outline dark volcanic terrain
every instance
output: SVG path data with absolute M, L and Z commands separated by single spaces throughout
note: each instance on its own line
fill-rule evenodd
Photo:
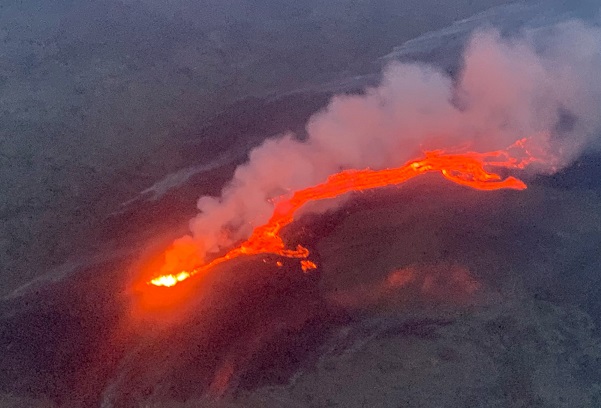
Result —
M 354 195 L 341 207 L 325 214 L 304 216 L 284 231 L 288 243 L 306 245 L 319 268 L 305 275 L 296 261 L 260 256 L 237 259 L 183 285 L 177 301 L 165 308 L 144 308 L 145 294 L 131 288 L 143 269 L 176 238 L 186 233 L 199 196 L 218 193 L 251 149 L 267 138 L 291 130 L 304 137 L 304 123 L 336 93 L 355 92 L 377 80 L 380 67 L 390 60 L 426 60 L 455 73 L 459 49 L 472 29 L 490 24 L 512 32 L 527 24 L 542 25 L 567 17 L 586 17 L 598 12 L 597 1 L 566 2 L 508 1 L 309 1 L 172 0 L 10 1 L 0 3 L 0 362 L 0 407 L 268 407 L 415 408 L 512 407 L 568 408 L 601 406 L 601 156 L 590 154 L 554 176 L 526 177 L 527 191 L 477 192 L 429 175 L 402 185 Z
M 143 401 L 160 406 L 257 406 L 434 406 L 520 406 L 595 407 L 598 400 L 601 368 L 596 317 L 601 306 L 598 290 L 601 236 L 599 190 L 550 188 L 558 181 L 538 180 L 525 192 L 480 192 L 452 185 L 433 175 L 400 187 L 365 193 L 334 213 L 304 218 L 287 232 L 289 240 L 307 243 L 320 267 L 307 275 L 291 259 L 278 269 L 274 257 L 253 257 L 228 263 L 190 285 L 188 296 L 172 310 L 140 310 L 137 295 L 127 290 L 132 254 L 79 269 L 77 279 L 52 283 L 3 302 L 0 345 L 5 351 L 0 372 L 7 392 L 38 397 L 45 394 L 59 404 L 93 405 L 102 400 L 115 406 L 134 406 Z

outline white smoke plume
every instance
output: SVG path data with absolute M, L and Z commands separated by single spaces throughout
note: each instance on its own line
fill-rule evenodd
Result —
M 380 168 L 400 166 L 410 159 L 419 157 L 423 149 L 449 148 L 464 146 L 472 150 L 486 151 L 506 148 L 518 139 L 528 137 L 542 150 L 556 159 L 555 165 L 565 166 L 581 154 L 583 149 L 596 143 L 601 126 L 601 29 L 572 20 L 549 28 L 522 32 L 519 37 L 503 38 L 494 28 L 475 32 L 465 49 L 460 73 L 453 77 L 432 66 L 421 64 L 394 63 L 384 71 L 380 85 L 359 95 L 343 95 L 334 97 L 326 108 L 312 117 L 307 126 L 307 139 L 301 142 L 291 134 L 267 141 L 250 153 L 248 162 L 237 169 L 233 179 L 223 190 L 221 197 L 201 197 L 198 202 L 199 214 L 190 221 L 191 234 L 178 243 L 194 248 L 200 261 L 209 253 L 217 251 L 249 236 L 253 228 L 267 222 L 273 209 L 271 198 L 324 181 L 331 174 L 347 168 Z

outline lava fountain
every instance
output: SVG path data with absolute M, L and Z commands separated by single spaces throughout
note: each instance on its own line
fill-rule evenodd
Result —
M 288 248 L 280 235 L 281 229 L 293 222 L 296 212 L 309 202 L 334 198 L 344 194 L 400 184 L 423 174 L 437 172 L 447 179 L 457 184 L 484 191 L 507 189 L 523 190 L 527 187 L 524 182 L 512 176 L 504 178 L 490 170 L 491 168 L 522 169 L 539 159 L 532 155 L 526 147 L 528 139 L 521 139 L 506 149 L 482 153 L 474 152 L 457 153 L 440 150 L 427 151 L 421 159 L 409 161 L 400 167 L 380 170 L 365 169 L 361 170 L 346 170 L 329 176 L 325 182 L 295 192 L 287 198 L 282 198 L 276 202 L 272 215 L 266 224 L 256 227 L 248 239 L 222 256 L 202 265 L 190 265 L 189 269 L 177 271 L 152 278 L 145 284 L 160 287 L 172 287 L 183 281 L 205 273 L 216 266 L 240 256 L 262 254 L 275 254 L 283 257 L 300 259 L 302 268 L 305 272 L 318 267 L 315 263 L 307 259 L 310 251 L 300 244 L 293 248 Z

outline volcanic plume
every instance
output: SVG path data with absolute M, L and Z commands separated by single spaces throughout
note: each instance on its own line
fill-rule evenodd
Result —
M 358 94 L 335 96 L 325 109 L 310 118 L 304 140 L 291 133 L 268 141 L 250 153 L 248 162 L 237 169 L 231 182 L 224 188 L 220 197 L 201 197 L 198 202 L 199 213 L 190 223 L 191 234 L 180 239 L 167 251 L 165 264 L 154 276 L 153 284 L 170 286 L 218 263 L 241 255 L 266 252 L 306 259 L 308 252 L 304 247 L 286 248 L 279 235 L 280 229 L 289 224 L 308 201 L 339 197 L 348 192 L 400 183 L 424 172 L 436 171 L 452 181 L 482 189 L 507 188 L 525 189 L 523 182 L 512 177 L 505 179 L 490 171 L 495 167 L 526 169 L 532 172 L 553 172 L 570 163 L 588 146 L 594 145 L 601 125 L 598 109 L 601 93 L 601 30 L 574 21 L 535 31 L 524 31 L 519 37 L 503 38 L 499 32 L 491 29 L 475 33 L 465 49 L 459 74 L 451 76 L 430 65 L 394 63 L 385 69 L 380 85 Z M 229 249 L 227 254 L 210 262 L 215 254 Z M 304 268 L 314 267 L 305 259 Z
M 316 264 L 306 259 L 309 255 L 309 250 L 299 244 L 295 249 L 287 248 L 280 234 L 282 228 L 293 222 L 295 214 L 308 203 L 314 201 L 335 198 L 347 193 L 400 184 L 420 175 L 430 172 L 439 172 L 446 178 L 458 184 L 465 185 L 479 190 L 514 189 L 521 190 L 527 187 L 522 181 L 511 176 L 503 179 L 497 174 L 486 171 L 485 166 L 523 169 L 532 162 L 541 160 L 529 153 L 525 147 L 526 139 L 517 142 L 512 148 L 520 148 L 524 157 L 520 159 L 512 155 L 511 149 L 480 154 L 471 152 L 459 154 L 450 154 L 439 151 L 426 152 L 425 158 L 407 163 L 398 168 L 379 170 L 346 170 L 328 177 L 326 182 L 294 192 L 290 199 L 282 199 L 276 203 L 271 217 L 266 224 L 256 227 L 250 237 L 236 248 L 200 267 L 160 276 L 151 280 L 152 285 L 170 287 L 197 274 L 226 261 L 244 255 L 269 253 L 291 258 L 301 258 L 301 266 L 304 271 L 316 268 Z

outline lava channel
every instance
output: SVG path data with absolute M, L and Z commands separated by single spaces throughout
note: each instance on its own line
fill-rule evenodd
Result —
M 507 149 L 482 153 L 473 152 L 459 153 L 447 153 L 442 150 L 426 151 L 422 159 L 410 161 L 400 167 L 380 170 L 365 169 L 361 170 L 346 170 L 330 176 L 323 183 L 294 192 L 289 198 L 282 199 L 276 203 L 271 217 L 266 224 L 256 227 L 249 238 L 237 247 L 206 264 L 171 274 L 161 275 L 150 280 L 146 284 L 161 287 L 172 287 L 183 281 L 203 273 L 216 266 L 240 256 L 262 254 L 275 254 L 283 257 L 300 259 L 303 271 L 317 268 L 316 264 L 308 260 L 309 250 L 301 245 L 294 248 L 287 248 L 280 235 L 281 229 L 293 222 L 295 213 L 308 202 L 334 198 L 350 192 L 360 191 L 401 184 L 422 174 L 437 172 L 447 179 L 455 183 L 475 189 L 487 191 L 502 189 L 524 190 L 527 186 L 523 181 L 512 176 L 503 179 L 499 174 L 485 170 L 489 168 L 521 169 L 538 160 L 529 153 L 525 146 L 527 139 L 521 139 Z M 517 149 L 520 151 L 519 158 L 510 154 Z

